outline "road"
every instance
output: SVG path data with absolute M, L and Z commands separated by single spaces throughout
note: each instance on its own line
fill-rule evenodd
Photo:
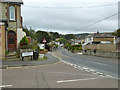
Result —
M 108 75 L 112 76 L 116 78 L 118 78 L 118 60 L 116 59 L 105 58 L 92 56 L 84 55 L 80 55 L 74 54 L 70 52 L 65 49 L 60 47 L 58 51 L 57 51 L 55 55 L 62 59 L 64 61 L 65 61 L 75 64 L 79 66 L 90 68 L 96 71 L 101 72 Z
M 2 70 L 2 77 L 3 83 L 2 81 L 2 86 L 0 86 L 1 87 L 5 88 L 118 88 L 118 80 L 105 76 L 101 75 L 94 74 L 90 72 L 88 72 L 84 70 L 82 70 L 72 67 L 71 66 L 61 62 L 54 64 L 43 66 L 30 67 L 22 68 L 14 68 L 6 69 Z M 106 90 L 115 90 L 113 89 L 105 89 Z M 83 89 L 78 89 L 81 90 L 85 90 Z M 96 89 L 97 90 L 101 90 L 100 89 Z M 90 90 L 96 90 L 93 89 Z
M 57 63 L 44 65 L 24 67 L 3 69 L 2 72 L 2 84 L 0 87 L 5 88 L 118 88 L 118 80 L 114 78 L 107 75 L 102 74 L 98 73 L 95 73 L 93 69 L 93 71 L 87 71 L 89 70 L 84 67 L 88 65 L 89 65 L 89 67 L 100 69 L 102 69 L 97 67 L 99 65 L 103 67 L 107 68 L 109 65 L 109 63 L 114 65 L 116 63 L 112 63 L 108 62 L 103 63 L 104 60 L 101 57 L 102 62 L 101 62 L 98 60 L 95 59 L 99 57 L 94 57 L 81 55 L 73 54 L 62 48 L 54 52 L 50 53 L 50 54 L 54 56 L 55 60 L 57 58 L 62 61 L 60 61 L 58 62 Z M 75 63 L 72 65 L 67 65 L 69 64 L 64 62 L 66 61 L 68 62 Z M 113 89 L 104 89 L 107 90 L 115 90 Z M 107 69 L 103 70 L 100 71 L 106 71 Z M 81 64 L 83 68 L 80 67 Z M 52 57 L 51 60 L 54 58 L 51 56 Z M 77 64 L 77 66 L 74 65 Z M 81 90 L 83 89 L 78 89 Z M 63 61 L 61 60 L 65 60 Z M 78 67 L 79 65 L 79 69 Z M 108 72 L 110 72 L 109 70 Z M 99 64 L 98 63 L 99 61 Z

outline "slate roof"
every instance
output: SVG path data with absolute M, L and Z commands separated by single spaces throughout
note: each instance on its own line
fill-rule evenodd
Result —
M 0 2 L 6 2 L 4 3 L 8 2 L 12 3 L 23 4 L 23 0 L 0 0 Z
M 105 38 L 113 38 L 114 36 L 115 35 L 104 33 L 94 33 L 96 34 L 88 35 L 88 37 L 89 37 L 102 38 L 100 37 Z

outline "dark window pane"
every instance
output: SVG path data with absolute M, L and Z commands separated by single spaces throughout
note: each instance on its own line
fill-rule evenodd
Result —
M 15 32 L 13 31 L 9 31 L 8 34 L 11 35 L 15 35 Z
M 15 42 L 14 36 L 10 36 L 9 39 L 9 44 L 14 44 Z

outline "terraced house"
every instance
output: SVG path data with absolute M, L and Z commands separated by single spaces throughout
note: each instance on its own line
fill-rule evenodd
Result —
M 9 51 L 11 52 L 16 51 L 17 48 L 20 41 L 22 37 L 19 35 L 22 35 L 18 33 L 23 32 L 22 29 L 23 25 L 22 24 L 21 7 L 21 6 L 23 3 L 23 1 L 21 0 L 0 0 L 0 26 L 2 29 L 1 28 L 2 32 L 1 30 L 2 38 L 2 44 L 1 44 L 3 51 L 6 50 L 4 51 Z M 25 34 L 24 32 L 23 34 Z

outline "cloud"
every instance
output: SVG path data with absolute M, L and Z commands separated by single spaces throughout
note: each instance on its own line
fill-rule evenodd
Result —
M 60 33 L 72 33 L 89 32 L 96 32 L 97 28 L 98 29 L 102 32 L 103 31 L 108 31 L 106 32 L 113 31 L 117 28 L 118 22 L 118 20 L 117 15 L 106 20 L 102 22 L 88 28 L 83 29 L 85 30 L 79 30 L 79 27 L 80 28 L 86 26 L 95 22 L 111 15 L 118 12 L 118 6 L 116 5 L 107 6 L 102 7 L 88 8 L 70 8 L 71 7 L 85 7 L 101 5 L 109 4 L 113 4 L 114 3 L 108 2 L 90 2 L 84 3 L 86 2 L 63 2 L 44 2 L 38 1 L 36 0 L 32 2 L 29 0 L 27 0 L 23 3 L 25 3 L 22 7 L 22 15 L 24 19 L 24 25 L 27 25 L 29 28 L 30 26 L 37 30 L 53 31 L 57 31 Z M 114 5 L 117 1 L 118 0 L 115 0 Z M 90 0 L 86 0 L 84 1 L 88 1 Z M 77 29 L 80 31 L 76 31 Z M 70 7 L 68 8 L 66 7 Z

